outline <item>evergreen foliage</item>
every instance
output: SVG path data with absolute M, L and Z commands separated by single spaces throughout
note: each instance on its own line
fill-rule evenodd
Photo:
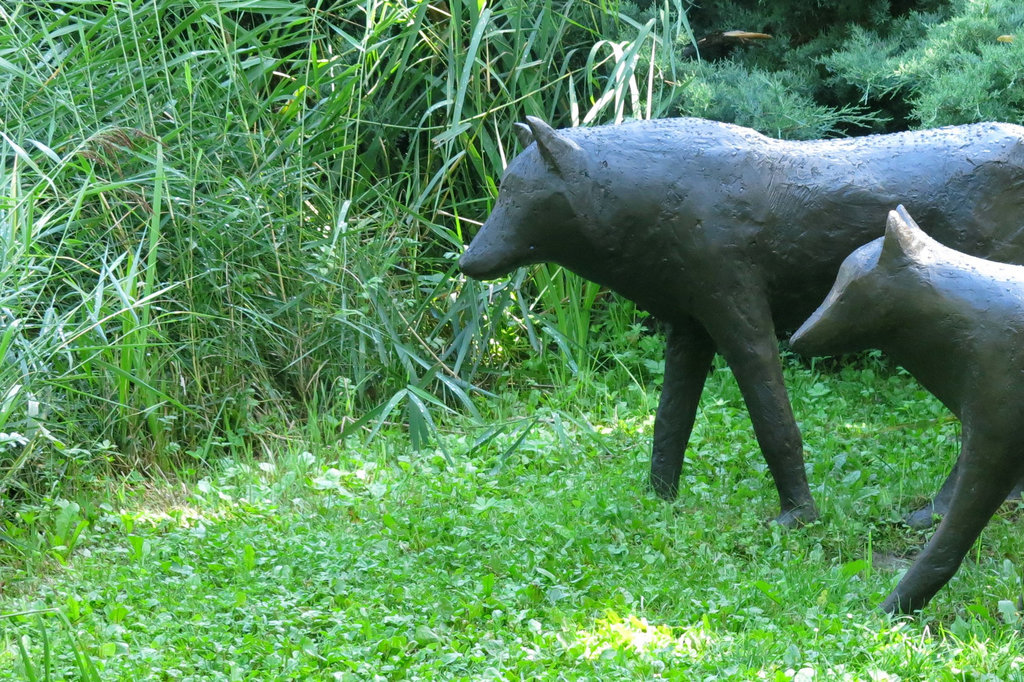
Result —
M 833 73 L 833 82 L 852 85 L 868 100 L 879 95 L 906 100 L 910 106 L 909 118 L 914 126 L 929 127 L 987 120 L 1024 123 L 1024 98 L 1018 80 L 1024 71 L 1024 6 L 1009 0 L 986 2 L 958 0 L 950 13 L 943 16 L 916 14 L 909 17 L 889 36 L 863 29 L 855 30 L 850 40 L 820 61 Z
M 694 5 L 687 14 L 694 35 L 698 37 L 728 30 L 742 30 L 772 34 L 772 38 L 737 46 L 722 58 L 703 63 L 690 62 L 679 80 L 686 85 L 674 93 L 673 114 L 704 116 L 750 126 L 779 137 L 812 138 L 836 134 L 858 134 L 990 120 L 1022 122 L 1024 110 L 1017 82 L 1022 64 L 1024 9 L 1012 0 L 978 1 L 974 0 L 898 2 L 871 0 L 864 2 L 773 2 L 737 1 Z M 639 17 L 652 15 L 658 3 L 644 3 L 646 7 L 632 6 Z

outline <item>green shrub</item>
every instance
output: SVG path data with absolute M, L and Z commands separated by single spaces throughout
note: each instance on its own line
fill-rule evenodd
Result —
M 913 14 L 904 19 L 899 31 L 887 36 L 874 31 L 857 30 L 845 45 L 820 60 L 833 73 L 832 82 L 853 86 L 867 99 L 880 95 L 906 100 L 910 106 L 909 118 L 914 125 L 926 127 L 990 120 L 1024 123 L 1024 99 L 1017 81 L 1024 67 L 1024 8 L 1011 0 L 978 1 L 958 0 L 948 16 Z

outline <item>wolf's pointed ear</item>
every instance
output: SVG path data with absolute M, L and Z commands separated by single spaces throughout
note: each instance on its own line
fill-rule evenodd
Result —
M 583 166 L 584 153 L 581 147 L 571 140 L 560 134 L 539 118 L 528 116 L 527 123 L 534 139 L 543 157 L 556 173 L 564 177 Z
M 880 258 L 880 261 L 891 261 L 896 259 L 917 260 L 918 255 L 928 247 L 932 240 L 915 222 L 903 205 L 899 205 L 896 209 L 889 212 Z
M 524 149 L 534 142 L 534 136 L 529 126 L 520 122 L 516 122 L 514 125 L 514 131 L 517 138 L 521 145 Z

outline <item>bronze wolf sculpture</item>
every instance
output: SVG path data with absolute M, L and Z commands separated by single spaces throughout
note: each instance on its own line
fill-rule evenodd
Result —
M 844 257 L 880 234 L 888 211 L 902 201 L 939 241 L 970 254 L 1001 260 L 1024 262 L 1024 128 L 1007 124 L 978 124 L 924 131 L 825 141 L 780 141 L 738 126 L 687 117 L 581 129 L 555 130 L 536 117 L 516 129 L 525 148 L 507 167 L 493 211 L 458 262 L 467 276 L 483 279 L 499 277 L 520 266 L 547 260 L 616 290 L 668 324 L 664 385 L 655 422 L 650 482 L 661 497 L 673 499 L 705 379 L 716 351 L 722 354 L 736 377 L 780 498 L 779 523 L 792 526 L 818 517 L 804 470 L 801 438 L 784 385 L 776 332 L 793 330 L 815 307 L 828 290 Z

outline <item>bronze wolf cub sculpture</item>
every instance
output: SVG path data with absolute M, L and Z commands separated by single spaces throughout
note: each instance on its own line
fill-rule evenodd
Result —
M 962 452 L 954 475 L 949 509 L 928 544 L 882 606 L 889 612 L 906 612 L 922 608 L 953 575 L 990 518 L 1024 471 L 1024 267 L 990 262 L 949 249 L 925 234 L 902 206 L 890 214 L 885 235 L 856 250 L 844 262 L 826 300 L 790 339 L 794 350 L 816 354 L 849 352 L 871 347 L 881 349 L 902 364 L 962 422 Z

